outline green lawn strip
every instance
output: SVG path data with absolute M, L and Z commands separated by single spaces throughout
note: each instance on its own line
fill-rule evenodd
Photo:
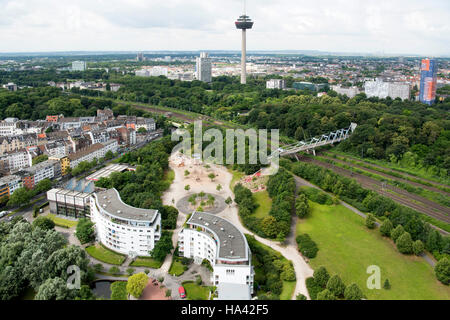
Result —
M 268 192 L 265 190 L 266 191 L 262 191 L 254 193 L 253 194 L 253 195 L 256 201 L 259 205 L 258 207 L 252 215 L 253 217 L 262 219 L 267 216 L 268 216 L 272 205 L 272 200 L 269 196 Z
M 296 286 L 296 281 L 283 281 L 283 287 L 282 291 L 280 295 L 280 300 L 291 300 Z
M 397 251 L 394 244 L 388 239 L 382 237 L 378 230 L 370 230 L 366 228 L 364 219 L 343 206 L 326 206 L 313 203 L 311 213 L 306 219 L 300 220 L 297 226 L 297 233 L 307 233 L 317 243 L 319 250 L 316 258 L 310 260 L 310 265 L 315 269 L 322 265 L 326 267 L 331 275 L 338 274 L 347 285 L 354 282 L 360 287 L 368 299 L 404 299 L 408 300 L 423 299 L 450 299 L 450 288 L 441 284 L 435 277 L 433 268 L 421 257 L 403 255 Z M 387 278 L 391 285 L 391 289 L 369 290 L 365 284 L 370 274 L 366 274 L 367 266 L 376 265 L 381 268 L 381 286 Z
M 170 275 L 181 276 L 185 271 L 184 265 L 179 261 L 174 258 L 172 261 L 171 265 L 168 272 Z
M 232 191 L 234 187 L 237 182 L 240 181 L 241 178 L 245 176 L 246 175 L 242 172 L 234 170 L 229 169 L 229 170 L 232 174 L 232 179 L 230 183 L 230 188 Z
M 378 160 L 367 158 L 362 159 L 355 155 L 351 154 L 347 154 L 343 152 L 335 150 L 329 150 L 329 152 L 340 155 L 348 157 L 350 156 L 359 160 L 384 167 L 404 173 L 415 176 L 419 178 L 427 179 L 435 182 L 444 184 L 450 187 L 450 180 L 447 178 L 440 177 L 433 174 L 428 173 L 425 168 L 416 169 L 408 168 L 403 167 L 397 164 L 394 164 L 390 162 Z
M 433 187 L 446 192 L 450 192 L 450 188 L 437 184 L 422 180 L 420 178 L 416 178 L 400 173 L 390 170 L 386 170 L 369 164 L 364 162 L 352 159 L 332 153 L 327 152 L 326 155 L 348 163 L 354 164 L 365 168 L 396 177 L 402 179 L 421 184 L 426 186 Z
M 41 201 L 46 198 L 46 195 L 43 195 L 45 196 L 40 197 L 33 201 L 14 210 L 10 212 L 7 216 L 8 217 L 12 216 L 13 215 L 18 212 L 22 211 L 31 207 L 35 205 L 36 203 Z
M 48 214 L 46 217 L 52 220 L 55 224 L 57 226 L 65 228 L 70 228 L 75 227 L 78 223 L 78 221 L 75 221 L 62 218 L 59 217 L 54 214 Z
M 122 265 L 126 258 L 124 255 L 115 252 L 101 245 L 97 244 L 92 246 L 86 247 L 86 252 L 91 256 L 96 259 L 105 263 L 106 263 L 114 265 Z
M 137 257 L 130 265 L 130 266 L 137 267 L 146 267 L 155 269 L 159 269 L 161 266 L 163 262 L 158 261 L 150 257 Z
M 325 163 L 329 163 L 338 167 L 361 174 L 376 180 L 387 183 L 391 185 L 402 189 L 409 192 L 416 194 L 425 198 L 429 200 L 440 204 L 446 206 L 450 206 L 450 197 L 443 195 L 443 194 L 420 188 L 410 185 L 406 183 L 397 181 L 386 177 L 344 164 L 325 158 L 318 156 L 314 158 Z
M 186 281 L 182 283 L 183 288 L 184 287 L 186 294 L 186 298 L 189 300 L 208 300 L 211 289 L 210 287 L 198 285 L 192 281 Z

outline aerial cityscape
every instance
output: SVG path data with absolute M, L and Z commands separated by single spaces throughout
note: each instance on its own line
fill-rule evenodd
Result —
M 156 1 L 111 1 L 109 8 L 81 0 L 63 9 L 58 1 L 0 1 L 0 87 L 0 300 L 139 300 L 152 301 L 171 300 L 178 315 L 200 315 L 217 318 L 225 315 L 274 315 L 270 300 L 290 300 L 288 307 L 314 300 L 450 300 L 450 4 L 446 1 L 379 1 L 319 1 L 313 4 L 288 0 L 278 7 L 271 1 Z M 247 301 L 223 310 L 187 304 L 183 301 Z M 250 313 L 247 308 L 257 301 L 265 303 Z M 315 15 L 321 9 L 326 23 Z

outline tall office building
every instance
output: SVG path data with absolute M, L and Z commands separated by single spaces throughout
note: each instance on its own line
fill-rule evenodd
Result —
M 437 69 L 438 71 L 437 61 L 433 59 L 423 59 L 421 63 L 420 91 L 419 100 L 423 103 L 430 105 L 434 103 L 436 97 L 437 81 Z
M 240 16 L 236 22 L 235 21 L 236 28 L 242 30 L 242 47 L 241 68 L 241 84 L 246 84 L 246 30 L 248 29 L 252 29 L 254 23 L 244 12 L 244 14 Z
M 85 71 L 86 69 L 86 62 L 84 61 L 75 61 L 73 62 L 72 63 L 72 71 Z
M 197 80 L 209 83 L 213 82 L 212 81 L 212 65 L 211 60 L 209 57 L 208 53 L 204 52 L 202 52 L 199 57 L 196 58 L 196 76 Z
M 145 60 L 144 57 L 143 53 L 141 52 L 137 54 L 136 61 L 141 62 Z

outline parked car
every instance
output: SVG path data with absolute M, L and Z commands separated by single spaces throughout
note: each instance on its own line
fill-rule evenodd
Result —
M 0 213 L 0 218 L 1 218 L 8 214 L 8 212 L 7 211 L 3 211 L 1 212 Z
M 180 297 L 183 299 L 186 298 L 185 290 L 183 286 L 180 286 L 178 289 Z

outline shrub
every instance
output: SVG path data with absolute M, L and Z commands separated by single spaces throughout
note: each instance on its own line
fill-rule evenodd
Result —
M 344 292 L 344 296 L 346 300 L 360 300 L 365 297 L 364 296 L 360 288 L 354 283 L 353 283 L 346 287 L 346 288 Z
M 450 262 L 448 258 L 444 257 L 437 263 L 434 270 L 437 278 L 439 281 L 446 285 L 449 285 L 450 281 Z
M 91 242 L 95 239 L 94 234 L 94 224 L 90 219 L 82 218 L 81 218 L 78 223 L 76 229 L 76 235 L 78 239 L 79 239 L 81 244 L 83 244 Z
M 390 283 L 388 279 L 386 279 L 383 285 L 383 288 L 387 290 L 389 290 L 391 287 Z
M 422 241 L 420 240 L 416 240 L 413 244 L 413 251 L 415 255 L 419 256 L 423 253 L 424 249 L 424 245 Z
M 295 203 L 296 213 L 299 218 L 303 218 L 308 214 L 309 210 L 309 206 L 308 201 L 305 195 L 304 194 L 300 194 L 297 198 Z
M 343 296 L 346 286 L 338 275 L 334 275 L 328 280 L 326 288 L 337 297 Z
M 326 289 L 317 294 L 317 300 L 336 300 L 336 297 L 330 290 Z
M 202 279 L 200 275 L 198 275 L 197 274 L 195 283 L 200 286 L 202 283 Z
M 402 225 L 398 225 L 396 228 L 391 231 L 391 237 L 394 242 L 405 232 L 403 227 Z
M 307 300 L 307 297 L 306 296 L 302 294 L 298 294 L 296 297 L 296 300 Z
M 324 266 L 320 266 L 317 270 L 314 271 L 314 277 L 316 284 L 322 287 L 323 288 L 325 288 L 330 277 L 328 272 Z
M 113 274 L 114 275 L 120 274 L 120 269 L 118 267 L 114 266 L 113 266 L 109 269 L 109 273 Z
M 135 269 L 133 268 L 127 268 L 126 273 L 127 271 L 128 276 L 131 276 L 135 271 Z
M 103 268 L 103 265 L 99 263 L 97 265 L 96 263 L 93 267 L 94 271 L 97 273 L 102 272 Z
M 393 225 L 391 221 L 389 219 L 385 219 L 381 225 L 380 228 L 380 232 L 383 236 L 388 237 L 390 237 L 392 229 L 393 229 Z
M 297 242 L 299 251 L 306 257 L 311 259 L 315 257 L 316 257 L 318 250 L 319 250 L 316 244 L 310 237 L 308 234 L 297 235 L 296 242 Z
M 411 254 L 413 251 L 413 244 L 411 236 L 408 232 L 404 232 L 401 236 L 397 238 L 396 243 L 398 251 L 404 254 Z
M 170 289 L 167 289 L 165 293 L 166 298 L 167 297 L 170 297 L 172 292 Z
M 369 213 L 366 218 L 365 223 L 366 227 L 370 229 L 374 229 L 376 225 L 376 221 L 373 215 Z
M 317 284 L 314 278 L 312 277 L 310 277 L 306 279 L 306 286 L 311 299 L 314 300 L 318 299 L 317 298 L 317 294 L 323 290 L 323 288 Z
M 46 231 L 54 229 L 55 225 L 54 221 L 49 218 L 41 216 L 37 218 L 32 222 L 32 227 L 34 228 L 38 227 Z
M 127 300 L 127 292 L 126 290 L 127 282 L 123 281 L 115 281 L 117 282 L 113 282 L 110 287 L 111 291 L 111 300 Z

